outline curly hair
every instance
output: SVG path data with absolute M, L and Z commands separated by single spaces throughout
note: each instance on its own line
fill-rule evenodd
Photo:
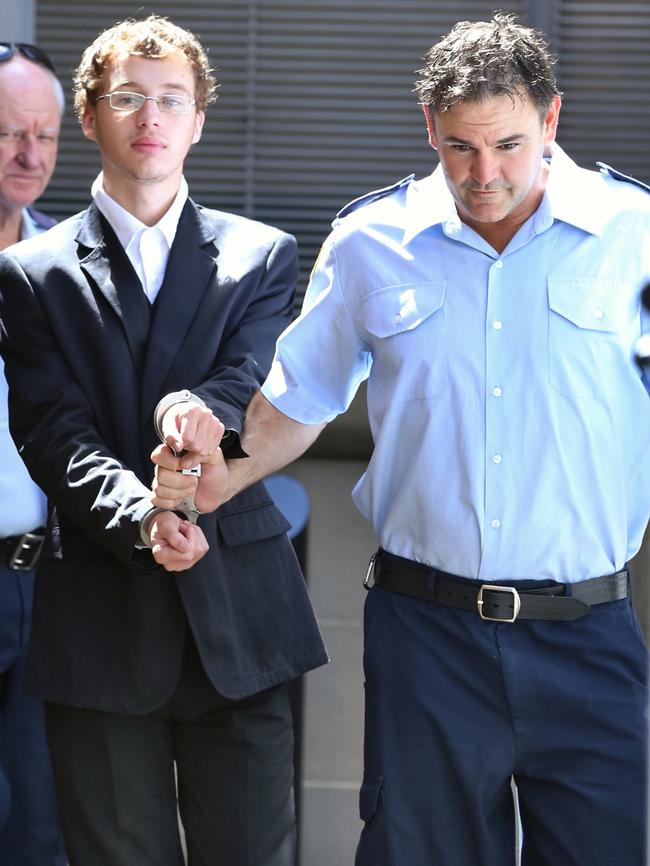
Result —
M 108 64 L 117 58 L 132 55 L 141 56 L 148 59 L 165 58 L 178 53 L 184 55 L 194 71 L 196 91 L 195 95 L 197 110 L 202 110 L 216 98 L 215 92 L 217 85 L 208 61 L 207 54 L 194 34 L 174 24 L 166 18 L 156 15 L 151 15 L 141 20 L 127 19 L 102 32 L 84 52 L 73 79 L 74 104 L 77 115 L 81 120 L 88 104 L 95 104 L 102 88 L 104 72 Z
M 490 96 L 507 95 L 513 99 L 526 93 L 543 117 L 554 97 L 560 94 L 552 69 L 555 59 L 551 54 L 544 35 L 539 31 L 522 26 L 513 14 L 495 13 L 491 21 L 483 22 L 459 21 L 451 31 L 430 49 L 425 56 L 425 66 L 416 73 L 422 76 L 416 83 L 415 91 L 419 94 L 420 102 L 429 112 L 443 112 L 461 101 L 480 101 Z

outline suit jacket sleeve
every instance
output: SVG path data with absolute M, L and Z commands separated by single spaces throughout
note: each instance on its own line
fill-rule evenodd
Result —
M 208 377 L 200 382 L 194 383 L 190 390 L 204 401 L 227 428 L 222 447 L 227 457 L 245 456 L 240 445 L 240 437 L 246 408 L 252 396 L 261 386 L 270 368 L 277 338 L 292 319 L 295 287 L 298 270 L 296 242 L 291 235 L 281 234 L 271 247 L 267 257 L 250 276 L 251 280 L 247 303 L 240 305 L 239 315 L 232 317 L 215 359 L 215 364 Z
M 10 431 L 34 480 L 69 521 L 83 531 L 92 541 L 102 545 L 124 561 L 131 560 L 138 535 L 140 519 L 149 508 L 150 489 L 138 479 L 133 471 L 110 452 L 95 426 L 91 402 L 71 373 L 62 350 L 49 327 L 29 280 L 20 265 L 10 254 L 0 255 L 0 346 L 5 359 L 5 369 L 9 385 Z

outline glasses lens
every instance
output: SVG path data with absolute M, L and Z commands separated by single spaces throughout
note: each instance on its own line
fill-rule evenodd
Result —
M 173 114 L 187 114 L 193 102 L 186 96 L 175 94 L 166 94 L 157 98 L 159 109 L 163 112 Z
M 145 100 L 144 96 L 137 93 L 116 91 L 109 94 L 109 103 L 111 108 L 117 111 L 126 112 L 134 112 L 141 108 Z
M 15 53 L 15 49 L 11 43 L 1 42 L 0 45 L 0 62 L 6 61 L 10 59 Z

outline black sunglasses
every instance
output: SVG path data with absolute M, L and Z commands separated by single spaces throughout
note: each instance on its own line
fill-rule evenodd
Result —
M 56 71 L 54 65 L 48 56 L 43 50 L 32 44 L 19 42 L 0 42 L 0 63 L 10 60 L 14 56 L 17 51 L 29 60 L 45 67 L 53 73 Z

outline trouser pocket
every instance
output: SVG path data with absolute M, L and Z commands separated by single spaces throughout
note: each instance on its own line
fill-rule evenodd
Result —
M 388 824 L 384 808 L 384 797 L 383 792 L 384 778 L 380 775 L 364 771 L 363 779 L 359 796 L 359 811 L 360 817 L 364 824 L 359 843 L 355 860 L 355 866 L 395 866 L 390 841 Z

